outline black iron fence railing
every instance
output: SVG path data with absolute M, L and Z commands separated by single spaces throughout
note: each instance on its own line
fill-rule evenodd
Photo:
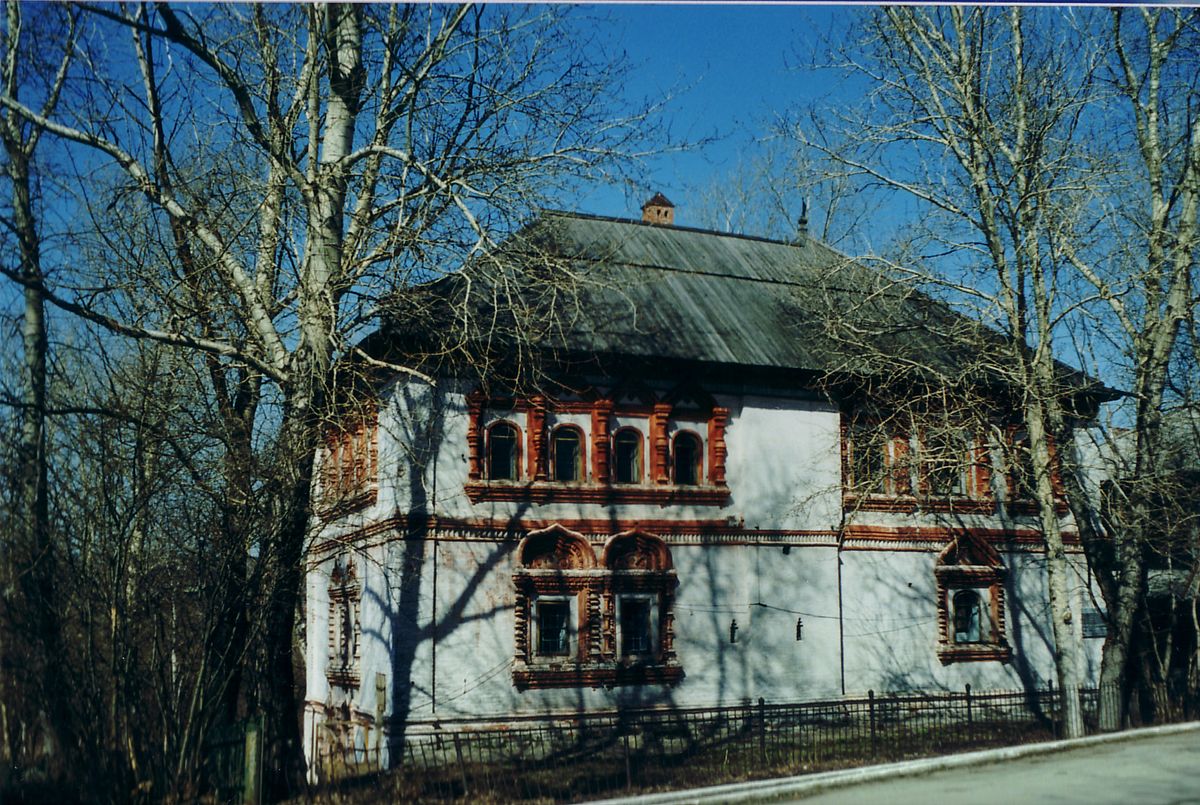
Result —
M 312 792 L 313 798 L 337 797 L 339 802 L 355 802 L 355 789 L 361 789 L 363 801 L 378 801 L 380 795 L 408 801 L 434 801 L 464 798 L 492 801 L 576 801 L 637 791 L 678 788 L 817 771 L 1052 739 L 1061 734 L 1061 697 L 1055 689 L 977 693 L 968 686 L 957 692 L 891 694 L 800 703 L 755 703 L 744 706 L 691 709 L 649 709 L 549 718 L 537 723 L 526 720 L 501 728 L 460 728 L 413 735 L 393 745 L 385 772 L 382 749 L 325 749 L 316 766 L 321 782 Z M 1156 722 L 1177 721 L 1197 717 L 1200 701 L 1166 701 L 1154 712 Z M 1084 719 L 1089 733 L 1098 729 L 1099 690 L 1083 691 Z

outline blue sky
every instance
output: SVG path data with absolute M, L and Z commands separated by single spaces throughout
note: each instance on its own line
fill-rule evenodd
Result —
M 623 52 L 636 68 L 624 89 L 628 98 L 657 98 L 671 92 L 675 95 L 666 115 L 675 137 L 696 140 L 718 134 L 718 141 L 685 153 L 668 153 L 653 160 L 647 190 L 662 190 L 677 206 L 677 223 L 688 225 L 688 197 L 736 169 L 740 158 L 748 156 L 778 114 L 821 97 L 836 103 L 840 93 L 846 91 L 831 72 L 812 69 L 813 62 L 821 63 L 826 35 L 844 30 L 860 9 L 844 6 L 643 4 L 617 4 L 578 7 L 580 16 L 604 15 L 612 24 L 601 35 L 610 37 L 615 53 Z M 629 199 L 617 188 L 598 187 L 578 201 L 581 212 L 632 217 L 643 199 Z

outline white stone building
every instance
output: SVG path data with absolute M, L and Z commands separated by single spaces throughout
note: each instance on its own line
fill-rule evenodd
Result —
M 375 748 L 417 732 L 498 725 L 529 717 L 643 706 L 683 707 L 828 698 L 877 691 L 1016 688 L 1047 683 L 1054 673 L 1042 550 L 1033 512 L 993 433 L 1013 434 L 1013 428 L 932 430 L 881 425 L 844 349 L 831 344 L 822 323 L 831 303 L 867 291 L 875 275 L 814 240 L 786 243 L 674 227 L 669 202 L 656 196 L 639 222 L 548 212 L 529 229 L 593 280 L 552 348 L 561 371 L 561 391 L 513 396 L 443 372 L 435 385 L 402 375 L 379 384 L 371 407 L 331 434 L 317 474 L 320 511 L 308 563 L 305 738 L 310 759 L 336 744 Z M 964 320 L 921 296 L 888 301 L 881 314 L 907 334 L 901 348 L 932 362 L 961 360 L 948 334 Z M 1095 409 L 1105 390 L 1075 374 L 1081 407 Z M 1075 607 L 1084 609 L 1089 580 L 1078 551 Z M 1100 640 L 1087 640 L 1089 675 L 1098 667 Z

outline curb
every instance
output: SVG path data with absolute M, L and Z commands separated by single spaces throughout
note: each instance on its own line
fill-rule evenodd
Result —
M 593 801 L 590 805 L 705 805 L 713 803 L 761 802 L 786 796 L 805 796 L 833 789 L 882 780 L 915 776 L 972 765 L 981 765 L 1096 745 L 1200 730 L 1200 721 L 1105 734 L 1076 739 L 1053 741 L 952 755 L 805 775 L 720 785 L 702 788 Z

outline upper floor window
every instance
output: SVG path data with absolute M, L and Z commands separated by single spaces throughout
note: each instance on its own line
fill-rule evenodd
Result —
M 560 482 L 577 482 L 583 480 L 583 439 L 579 430 L 569 426 L 563 426 L 554 430 L 551 441 L 551 453 L 553 472 L 553 479 Z
M 509 423 L 502 422 L 491 426 L 488 431 L 487 448 L 487 457 L 488 479 L 493 480 L 519 480 L 520 433 L 515 426 Z
M 857 420 L 850 426 L 846 448 L 846 466 L 848 487 L 859 494 L 872 495 L 907 495 L 911 493 L 910 467 L 907 461 L 908 443 L 905 437 L 891 432 L 882 423 L 872 420 Z
M 695 434 L 684 431 L 676 434 L 673 443 L 673 474 L 675 485 L 698 485 L 702 476 L 702 449 L 700 440 Z
M 624 428 L 616 432 L 613 441 L 613 479 L 615 483 L 630 484 L 640 483 L 642 479 L 642 437 L 639 431 L 632 428 Z
M 377 464 L 376 424 L 373 418 L 365 418 L 326 433 L 326 456 L 322 465 L 321 478 L 322 494 L 326 501 L 334 502 L 369 492 L 376 480 Z
M 968 492 L 969 471 L 972 465 L 970 458 L 970 444 L 965 433 L 955 430 L 931 430 L 926 432 L 922 445 L 925 479 L 929 493 L 935 496 L 944 497 L 965 496 Z

